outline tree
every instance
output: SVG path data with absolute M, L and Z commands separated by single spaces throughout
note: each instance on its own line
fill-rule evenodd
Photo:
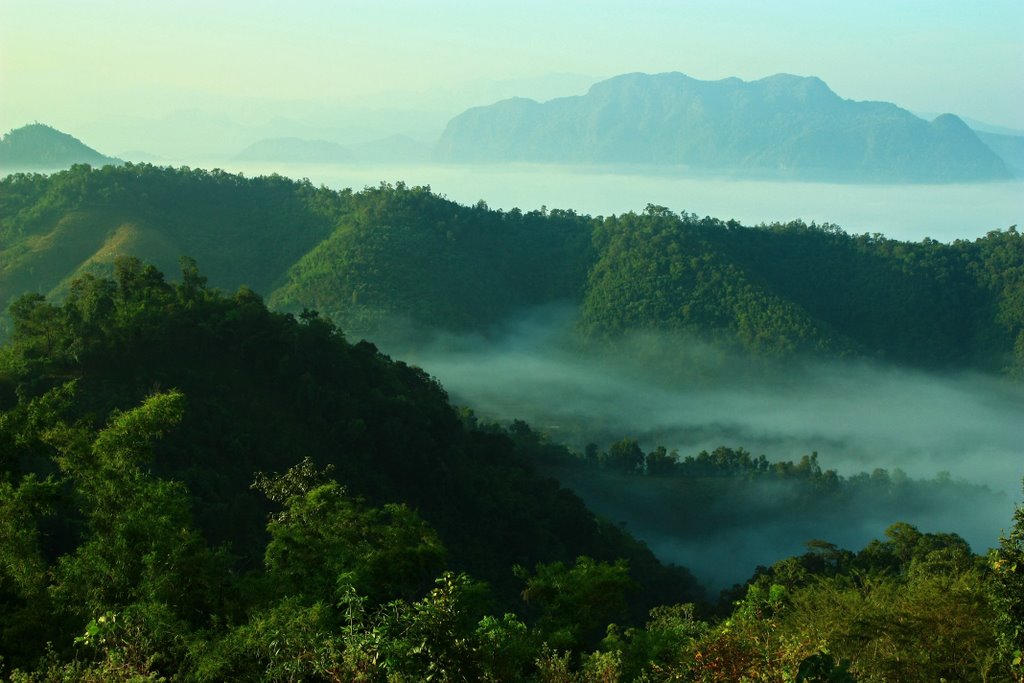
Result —
M 636 439 L 623 438 L 622 440 L 611 445 L 605 457 L 605 467 L 616 471 L 633 474 L 642 472 L 644 463 L 644 454 Z
M 269 579 L 282 593 L 302 593 L 315 600 L 336 601 L 338 587 L 350 584 L 374 606 L 398 598 L 410 599 L 423 591 L 444 567 L 445 550 L 434 530 L 405 505 L 389 504 L 379 508 L 368 507 L 359 499 L 349 495 L 344 487 L 332 481 L 312 486 L 320 477 L 308 474 L 308 460 L 275 479 L 265 480 L 263 488 L 279 499 L 285 496 L 283 511 L 272 517 L 267 528 L 271 536 L 264 556 Z
M 1009 533 L 1000 537 L 1000 546 L 991 555 L 990 564 L 995 576 L 994 602 L 997 612 L 997 620 L 1000 652 L 1010 663 L 1016 681 L 1024 681 L 1024 505 L 1016 505 L 1013 517 L 1013 525 Z
M 516 575 L 526 582 L 522 594 L 525 603 L 539 614 L 537 627 L 545 640 L 556 649 L 575 649 L 596 644 L 608 624 L 628 618 L 627 593 L 636 587 L 630 577 L 627 563 L 623 559 L 611 564 L 580 556 L 571 568 L 561 562 L 538 564 L 532 574 L 520 566 L 516 568 Z
M 660 476 L 670 474 L 674 471 L 679 460 L 679 454 L 674 449 L 670 454 L 664 446 L 658 446 L 655 450 L 647 454 L 646 459 L 646 473 L 653 476 Z
M 17 487 L 0 483 L 0 539 L 4 540 L 0 564 L 0 598 L 31 597 L 37 607 L 47 607 L 53 627 L 46 630 L 58 653 L 66 653 L 76 632 L 79 652 L 93 655 L 67 665 L 61 675 L 69 679 L 98 680 L 172 674 L 183 663 L 188 634 L 221 610 L 228 573 L 225 553 L 209 549 L 200 535 L 191 528 L 190 499 L 182 484 L 153 477 L 148 471 L 154 443 L 181 421 L 185 399 L 178 391 L 153 395 L 133 409 L 112 414 L 106 425 L 96 433 L 82 422 L 68 424 L 59 418 L 62 402 L 70 399 L 75 387 L 69 383 L 30 403 L 29 424 L 51 448 L 59 473 L 41 481 L 28 473 Z M 41 519 L 56 506 L 62 524 L 71 528 L 59 544 L 46 549 L 58 557 L 51 563 L 39 550 L 37 529 Z M 5 636 L 15 635 L 40 622 L 22 608 L 16 628 Z M 41 643 L 23 644 L 25 656 Z M 18 589 L 13 597 L 8 589 L 10 582 Z

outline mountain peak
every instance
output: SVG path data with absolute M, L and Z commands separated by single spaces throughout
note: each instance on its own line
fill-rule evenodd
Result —
M 781 72 L 751 82 L 774 83 L 793 85 L 809 85 L 830 90 L 827 84 L 820 78 L 816 76 L 802 76 L 785 72 Z
M 71 135 L 45 124 L 35 122 L 7 132 L 0 141 L 0 167 L 29 170 L 55 170 L 68 167 L 77 163 L 84 163 L 95 165 L 118 164 L 120 160 L 106 156 L 89 147 Z
M 950 113 L 944 113 L 936 117 L 931 123 L 933 126 L 955 131 L 968 133 L 972 132 L 970 127 L 958 116 Z
M 873 182 L 948 182 L 1004 179 L 1010 176 L 1005 163 L 956 118 L 929 123 L 890 103 L 844 100 L 820 78 L 782 73 L 747 82 L 735 77 L 712 81 L 699 80 L 678 72 L 622 74 L 593 85 L 587 94 L 532 104 L 528 109 L 510 100 L 472 110 L 452 119 L 436 148 L 438 159 L 454 161 L 512 161 L 569 163 L 672 165 L 697 170 L 773 178 Z

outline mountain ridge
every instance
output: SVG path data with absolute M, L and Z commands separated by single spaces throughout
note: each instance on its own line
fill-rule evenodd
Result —
M 949 182 L 1005 179 L 1012 176 L 1005 163 L 961 121 L 958 127 L 946 114 L 929 123 L 892 103 L 842 99 L 819 78 L 779 74 L 748 82 L 734 77 L 704 82 L 678 72 L 658 74 L 628 73 L 595 83 L 586 94 L 538 102 L 519 97 L 468 110 L 451 119 L 435 149 L 437 160 L 460 162 L 499 162 L 503 161 L 679 165 L 701 170 L 783 178 L 873 182 Z
M 315 308 L 353 334 L 380 337 L 385 332 L 429 328 L 481 333 L 527 310 L 563 301 L 579 307 L 578 333 L 602 344 L 641 329 L 687 334 L 758 357 L 784 358 L 803 353 L 877 357 L 920 366 L 1024 373 L 1024 308 L 1020 304 L 1024 241 L 1014 227 L 972 241 L 906 243 L 876 235 L 850 236 L 836 226 L 792 223 L 749 227 L 650 205 L 642 212 L 595 218 L 566 210 L 497 211 L 482 202 L 466 207 L 421 187 L 385 184 L 358 192 L 333 190 L 277 176 L 246 178 L 224 172 L 129 165 L 97 169 L 81 166 L 50 176 L 22 174 L 0 180 L 0 304 L 7 306 L 24 292 L 59 295 L 73 278 L 85 274 L 108 275 L 118 254 L 137 256 L 168 270 L 183 255 L 202 263 L 212 285 L 232 290 L 244 284 L 266 294 L 270 306 L 295 313 Z

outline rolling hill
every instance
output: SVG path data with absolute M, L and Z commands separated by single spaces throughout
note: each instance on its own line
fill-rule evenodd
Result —
M 109 274 L 117 255 L 133 255 L 171 271 L 183 255 L 198 260 L 214 286 L 233 290 L 244 284 L 266 295 L 271 307 L 297 313 L 308 307 L 322 311 L 353 335 L 380 335 L 385 330 L 429 328 L 481 333 L 528 309 L 560 301 L 578 308 L 577 334 L 584 340 L 609 342 L 640 329 L 679 332 L 756 356 L 783 358 L 805 353 L 873 356 L 918 366 L 973 368 L 994 371 L 1021 366 L 1024 356 L 1024 241 L 1013 227 L 974 241 L 907 243 L 872 235 L 852 236 L 835 227 L 792 223 L 750 227 L 650 206 L 643 212 L 595 219 L 568 211 L 494 211 L 481 202 L 470 208 L 436 195 L 427 188 L 398 185 L 339 192 L 276 176 L 249 179 L 227 173 L 130 165 L 97 169 L 81 166 L 51 176 L 13 175 L 0 184 L 0 298 L 6 306 L 24 292 L 60 295 L 73 278 L 87 272 Z

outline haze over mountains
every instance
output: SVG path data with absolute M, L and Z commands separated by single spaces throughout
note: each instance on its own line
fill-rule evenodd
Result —
M 86 163 L 98 166 L 121 163 L 119 159 L 106 156 L 89 147 L 73 136 L 43 124 L 33 123 L 7 133 L 0 140 L 0 172 L 8 170 L 23 170 L 46 171 L 66 168 L 76 163 Z
M 976 132 L 978 138 L 1003 159 L 1009 169 L 1018 177 L 1024 177 L 1024 136 L 1005 133 L 1000 133 L 978 130 Z
M 771 177 L 880 182 L 889 181 L 936 182 L 1003 179 L 1011 176 L 1004 162 L 957 117 L 946 113 L 929 123 L 890 103 L 844 101 L 820 79 L 781 74 L 748 83 L 735 78 L 702 82 L 679 73 L 650 75 L 637 73 L 620 76 L 595 84 L 585 96 L 561 98 L 544 103 L 512 98 L 487 107 L 472 108 L 452 120 L 438 144 L 438 158 L 459 161 L 519 161 L 573 163 L 683 165 L 700 170 L 744 173 Z
M 1024 137 L 970 127 L 953 114 L 941 114 L 928 121 L 890 103 L 844 100 L 819 79 L 781 74 L 750 82 L 732 78 L 716 81 L 700 81 L 680 73 L 634 74 L 619 76 L 594 84 L 586 94 L 540 101 L 515 97 L 467 110 L 451 118 L 439 140 L 432 142 L 402 134 L 401 117 L 382 116 L 380 126 L 395 125 L 395 134 L 354 142 L 345 133 L 344 119 L 334 127 L 284 119 L 250 129 L 219 122 L 221 145 L 197 156 L 218 164 L 226 161 L 335 164 L 408 162 L 485 163 L 528 162 L 644 168 L 674 168 L 693 173 L 780 180 L 938 183 L 1008 179 L 1024 171 Z M 0 165 L 11 170 L 55 169 L 75 163 L 109 164 L 108 158 L 80 144 L 78 149 L 46 127 L 25 128 L 8 135 L 19 148 L 4 149 Z M 194 111 L 195 139 L 174 143 L 181 153 L 162 156 L 182 160 L 194 156 L 213 120 Z M 154 122 L 150 139 L 158 144 L 160 125 Z M 132 161 L 154 160 L 143 152 L 135 152 Z

